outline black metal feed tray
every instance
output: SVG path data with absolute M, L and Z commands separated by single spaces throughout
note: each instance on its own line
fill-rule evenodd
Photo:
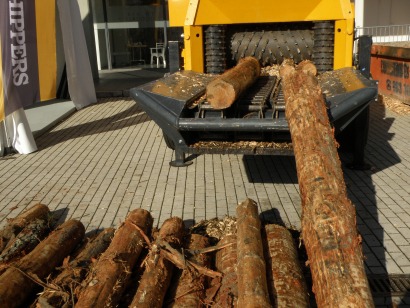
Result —
M 185 166 L 191 163 L 185 161 L 185 154 L 222 153 L 284 155 L 293 155 L 288 124 L 285 118 L 283 94 L 281 90 L 280 80 L 276 77 L 264 76 L 260 77 L 254 85 L 229 108 L 224 110 L 215 110 L 207 103 L 204 95 L 206 86 L 215 76 L 187 71 L 181 71 L 136 88 L 131 89 L 130 93 L 133 98 L 156 123 L 163 131 L 165 140 L 168 146 L 175 150 L 175 160 L 169 163 L 174 166 Z M 337 133 L 342 132 L 354 122 L 361 122 L 355 128 L 353 143 L 360 148 L 358 156 L 363 156 L 367 133 L 367 113 L 369 103 L 377 98 L 377 82 L 365 78 L 357 71 L 350 68 L 323 73 L 319 79 L 329 112 L 329 118 Z M 360 116 L 364 118 L 357 121 Z

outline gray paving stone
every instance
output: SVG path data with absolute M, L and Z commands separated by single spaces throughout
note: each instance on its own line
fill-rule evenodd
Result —
M 248 196 L 258 202 L 261 215 L 264 219 L 300 228 L 301 206 L 294 157 L 284 157 L 228 155 L 201 155 L 194 159 L 192 165 L 187 168 L 173 168 L 168 165 L 174 154 L 164 143 L 161 130 L 151 121 L 131 99 L 109 98 L 77 112 L 52 129 L 36 139 L 40 151 L 27 155 L 12 155 L 0 160 L 0 226 L 28 207 L 38 202 L 46 204 L 53 210 L 61 221 L 72 218 L 81 220 L 89 232 L 102 228 L 119 225 L 130 211 L 136 208 L 144 208 L 151 211 L 155 220 L 154 225 L 159 226 L 171 215 L 181 216 L 188 225 L 202 220 L 229 215 L 234 216 L 236 205 Z M 363 240 L 366 268 L 371 273 L 410 273 L 410 198 L 408 188 L 410 184 L 410 116 L 397 115 L 374 104 L 371 109 L 371 124 L 366 158 L 374 168 L 366 172 L 344 169 L 348 194 L 356 208 L 358 217 L 357 221 Z M 342 163 L 349 158 L 341 154 Z

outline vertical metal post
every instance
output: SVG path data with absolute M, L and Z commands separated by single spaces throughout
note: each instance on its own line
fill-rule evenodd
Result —
M 182 65 L 181 66 L 182 61 L 181 56 L 181 49 L 180 42 L 176 41 L 169 41 L 169 62 L 170 72 L 171 74 L 176 72 L 180 70 Z
M 111 52 L 110 42 L 109 33 L 108 23 L 107 10 L 107 0 L 102 0 L 103 2 L 103 7 L 104 23 L 104 27 L 106 43 L 107 60 L 108 64 L 108 69 L 110 70 L 112 69 Z
M 358 68 L 361 72 L 366 78 L 370 78 L 370 69 L 371 55 L 372 37 L 367 35 L 365 35 L 358 38 Z

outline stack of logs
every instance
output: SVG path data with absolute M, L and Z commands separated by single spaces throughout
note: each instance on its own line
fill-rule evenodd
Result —
M 10 222 L 0 233 L 0 307 L 14 307 L 30 304 L 34 307 L 115 307 L 199 307 L 203 305 L 219 307 L 308 307 L 311 300 L 293 238 L 287 229 L 278 225 L 261 225 L 255 201 L 248 199 L 237 206 L 236 232 L 224 235 L 215 246 L 209 246 L 209 238 L 193 233 L 186 234 L 183 221 L 177 217 L 167 219 L 158 231 L 152 231 L 153 220 L 149 212 L 139 209 L 132 211 L 117 230 L 107 229 L 91 240 L 84 241 L 84 228 L 80 221 L 71 220 L 64 223 L 46 237 L 48 229 L 49 209 L 39 204 Z M 364 268 L 359 236 L 357 232 L 355 210 L 347 195 L 340 162 L 322 94 L 316 78 L 316 67 L 307 60 L 296 66 L 286 60 L 280 71 L 286 106 L 286 115 L 291 132 L 302 202 L 302 236 L 306 249 L 316 303 L 319 307 L 372 307 L 373 303 Z M 208 85 L 207 94 L 215 108 L 228 108 L 220 102 L 233 102 L 259 75 L 259 63 L 252 58 L 245 58 L 239 65 Z M 228 94 L 222 101 L 216 97 Z
M 318 306 L 323 307 L 370 307 L 374 306 L 364 267 L 360 236 L 357 231 L 355 207 L 348 198 L 341 165 L 337 151 L 338 146 L 329 120 L 323 94 L 317 78 L 317 69 L 311 61 L 303 61 L 296 66 L 291 59 L 286 59 L 281 65 L 279 70 L 285 103 L 285 113 L 291 135 L 302 202 L 302 236 L 307 252 L 313 283 L 313 290 Z M 245 57 L 237 65 L 208 84 L 206 91 L 210 104 L 217 109 L 227 108 L 251 85 L 255 82 L 260 72 L 259 62 L 255 58 Z M 229 102 L 228 107 L 220 102 Z
M 213 247 L 209 245 L 216 240 L 205 235 L 187 232 L 182 219 L 175 217 L 168 218 L 158 230 L 152 230 L 153 220 L 148 210 L 138 209 L 130 212 L 125 221 L 115 230 L 111 228 L 104 230 L 92 238 L 86 238 L 82 223 L 76 220 L 67 221 L 51 231 L 49 226 L 50 212 L 46 205 L 38 204 L 11 220 L 0 234 L 2 249 L 0 256 L 0 307 L 116 307 L 199 307 L 203 306 L 226 307 L 254 307 L 289 306 L 308 307 L 310 301 L 294 238 L 285 227 L 271 224 L 263 226 L 259 218 L 257 205 L 252 199 L 247 199 L 237 206 L 236 232 L 225 233 Z

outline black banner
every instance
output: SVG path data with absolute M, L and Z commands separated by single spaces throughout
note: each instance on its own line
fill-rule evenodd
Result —
M 36 31 L 35 0 L 0 0 L 0 23 L 1 45 L 3 75 L 4 107 L 6 116 L 18 109 L 31 104 L 39 100 L 39 81 L 38 58 Z

